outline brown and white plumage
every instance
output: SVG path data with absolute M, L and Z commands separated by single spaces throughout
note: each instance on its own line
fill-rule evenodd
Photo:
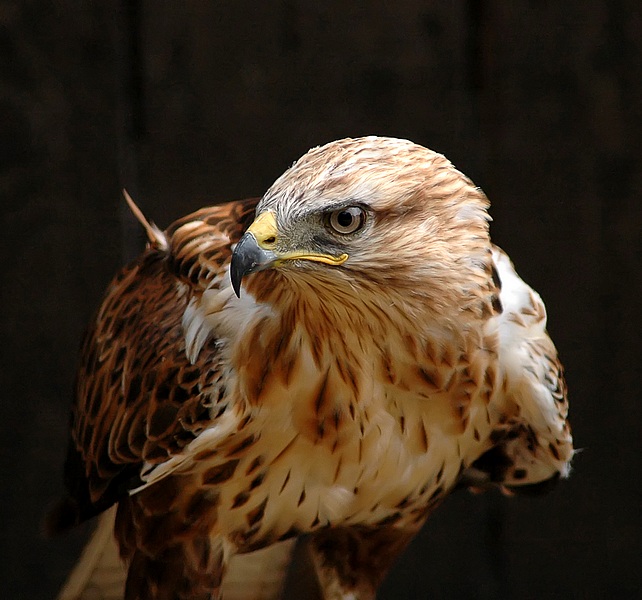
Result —
M 176 222 L 163 234 L 153 229 L 148 250 L 114 279 L 83 348 L 66 476 L 71 496 L 58 514 L 61 526 L 84 519 L 118 502 L 115 530 L 122 557 L 130 564 L 126 598 L 217 598 L 229 558 L 307 533 L 325 598 L 372 598 L 392 562 L 443 498 L 457 485 L 525 489 L 568 474 L 572 450 L 564 382 L 557 353 L 545 330 L 546 316 L 540 297 L 518 278 L 507 256 L 489 242 L 486 196 L 442 156 L 407 141 L 372 137 L 338 141 L 310 151 L 274 183 L 262 199 L 206 208 Z

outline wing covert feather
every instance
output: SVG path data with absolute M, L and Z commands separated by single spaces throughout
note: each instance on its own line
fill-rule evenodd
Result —
M 75 515 L 67 515 L 68 527 L 104 510 L 130 489 L 140 484 L 140 472 L 143 464 L 159 464 L 178 453 L 215 419 L 214 405 L 225 404 L 225 386 L 222 380 L 220 352 L 214 339 L 205 344 L 194 365 L 186 357 L 182 318 L 190 299 L 202 293 L 224 274 L 231 256 L 231 250 L 252 218 L 257 200 L 253 199 L 202 209 L 175 222 L 166 230 L 167 248 L 151 243 L 140 257 L 121 270 L 111 282 L 100 308 L 85 337 L 77 377 L 75 402 L 72 411 L 71 438 L 64 476 L 71 499 L 67 506 Z

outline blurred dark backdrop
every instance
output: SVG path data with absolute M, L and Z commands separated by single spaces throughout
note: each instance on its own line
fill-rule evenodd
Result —
M 127 213 L 119 190 L 125 185 L 150 218 L 162 226 L 199 206 L 260 194 L 291 162 L 311 147 L 342 136 L 378 134 L 406 137 L 444 153 L 483 188 L 492 200 L 492 237 L 510 253 L 523 277 L 542 293 L 550 312 L 549 327 L 566 365 L 577 446 L 586 449 L 576 458 L 574 477 L 541 499 L 454 495 L 435 515 L 386 583 L 381 598 L 633 598 L 642 595 L 642 446 L 641 357 L 642 267 L 642 5 L 636 0 L 503 1 L 499 0 L 360 2 L 298 0 L 214 2 L 90 2 L 0 1 L 0 196 L 2 205 L 1 356 L 1 598 L 52 598 L 76 558 L 87 529 L 54 541 L 40 537 L 40 521 L 45 508 L 62 492 L 61 473 L 74 368 L 81 334 L 112 273 L 143 246 L 142 234 Z

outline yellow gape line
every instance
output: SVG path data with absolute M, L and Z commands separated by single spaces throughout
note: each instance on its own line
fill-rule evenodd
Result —
M 286 260 L 303 260 L 314 261 L 332 265 L 341 265 L 349 258 L 348 254 L 344 253 L 338 256 L 316 253 L 309 253 L 303 252 L 299 253 L 295 252 L 290 252 L 279 256 L 277 263 L 277 265 Z

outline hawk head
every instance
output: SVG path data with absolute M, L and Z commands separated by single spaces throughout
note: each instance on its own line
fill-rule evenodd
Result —
M 245 276 L 257 272 L 246 283 L 248 291 L 262 300 L 276 288 L 316 291 L 332 289 L 341 296 L 353 294 L 362 295 L 369 290 L 385 288 L 406 299 L 420 297 L 422 306 L 437 309 L 468 303 L 472 290 L 478 291 L 480 282 L 488 279 L 490 272 L 490 244 L 488 236 L 487 200 L 482 192 L 443 156 L 409 141 L 371 136 L 336 141 L 309 151 L 275 182 L 258 204 L 255 219 L 234 250 L 230 270 L 231 282 L 238 296 Z

